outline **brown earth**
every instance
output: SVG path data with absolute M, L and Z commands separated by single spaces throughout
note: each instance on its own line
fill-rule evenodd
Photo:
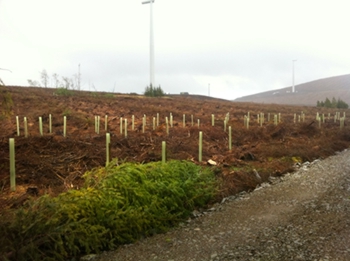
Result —
M 220 198 L 245 190 L 251 190 L 271 176 L 278 176 L 292 169 L 296 161 L 311 161 L 318 158 L 324 158 L 350 146 L 350 131 L 346 120 L 344 129 L 339 129 L 339 121 L 334 122 L 335 109 L 322 109 L 314 107 L 303 107 L 238 103 L 201 96 L 168 96 L 161 98 L 152 98 L 135 95 L 83 92 L 73 92 L 68 95 L 56 95 L 56 89 L 20 87 L 0 87 L 1 112 L 0 120 L 0 209 L 19 207 L 29 196 L 37 196 L 47 193 L 56 195 L 69 189 L 77 189 L 83 184 L 82 175 L 90 169 L 105 165 L 106 142 L 105 133 L 111 133 L 111 157 L 121 161 L 148 162 L 161 160 L 161 142 L 167 141 L 167 159 L 189 160 L 204 166 L 210 158 L 217 163 L 216 175 L 223 180 L 221 189 Z M 9 177 L 9 138 L 15 138 L 17 188 L 15 192 L 10 192 Z M 228 134 L 224 130 L 224 118 L 228 112 L 230 116 L 229 126 L 232 126 L 232 150 L 228 150 Z M 198 141 L 199 131 L 203 131 L 203 162 L 198 162 Z M 128 137 L 120 133 L 120 117 L 128 120 Z M 321 129 L 315 120 L 316 112 L 326 114 L 326 120 Z M 165 117 L 169 117 L 171 112 L 175 123 L 169 129 L 169 136 L 166 132 Z M 96 114 L 101 117 L 100 133 L 96 135 L 94 123 Z M 306 114 L 305 122 L 293 122 L 294 114 L 300 115 L 302 110 Z M 248 131 L 244 126 L 244 116 L 250 111 L 251 123 Z M 257 121 L 257 113 L 264 112 L 266 121 L 261 127 Z M 153 130 L 152 121 L 158 112 L 160 117 L 160 125 Z M 28 119 L 28 138 L 24 137 L 23 117 Z M 275 126 L 273 122 L 273 115 L 281 113 L 282 122 Z M 63 137 L 63 116 L 67 116 L 67 137 Z M 144 134 L 142 130 L 142 116 L 147 115 L 147 124 Z M 17 136 L 16 120 L 15 116 L 19 116 L 20 124 L 20 136 Z M 43 137 L 39 132 L 39 116 L 43 119 Z M 48 120 L 52 114 L 52 133 L 49 133 Z M 108 130 L 105 131 L 105 115 L 108 115 Z M 131 126 L 132 114 L 135 118 L 135 131 Z M 211 114 L 215 114 L 215 127 L 211 123 Z M 260 174 L 262 180 L 256 179 L 254 169 Z M 183 126 L 183 114 L 186 114 L 186 127 Z M 267 122 L 268 112 L 271 116 L 271 120 Z M 191 114 L 194 119 L 194 127 L 191 122 Z M 196 124 L 200 118 L 200 127 Z M 9 96 L 13 102 L 12 106 L 9 100 Z M 332 116 L 328 120 L 328 112 Z

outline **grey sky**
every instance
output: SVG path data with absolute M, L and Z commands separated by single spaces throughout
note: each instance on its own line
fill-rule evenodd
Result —
M 297 59 L 295 66 L 295 80 L 296 84 L 327 77 L 349 73 L 350 51 L 349 53 L 350 39 L 348 35 L 350 20 L 348 13 L 350 2 L 343 0 L 296 0 L 292 1 L 276 0 L 255 0 L 247 1 L 225 0 L 155 0 L 154 7 L 155 59 L 155 82 L 167 92 L 176 93 L 187 91 L 191 93 L 207 95 L 209 83 L 211 96 L 232 99 L 249 94 L 292 85 L 292 60 Z M 0 70 L 0 77 L 7 85 L 27 85 L 27 79 L 39 80 L 39 72 L 46 68 L 48 73 L 71 77 L 78 72 L 78 64 L 81 64 L 82 88 L 88 90 L 93 84 L 98 91 L 133 92 L 142 93 L 149 82 L 149 5 L 142 5 L 140 0 L 102 0 L 98 1 L 80 0 L 0 0 L 0 68 L 10 69 L 12 73 Z

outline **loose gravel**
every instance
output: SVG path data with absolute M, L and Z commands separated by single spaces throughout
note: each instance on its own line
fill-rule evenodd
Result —
M 226 198 L 220 203 L 205 211 L 194 211 L 193 217 L 169 232 L 140 240 L 134 244 L 122 246 L 115 251 L 105 252 L 99 255 L 92 255 L 82 258 L 86 260 L 107 261 L 146 260 L 169 261 L 193 261 L 206 260 L 210 261 L 237 260 L 315 260 L 319 261 L 332 260 L 350 260 L 350 149 L 326 159 L 300 165 L 296 171 L 279 178 L 270 178 L 268 182 L 263 184 L 250 193 L 244 193 Z

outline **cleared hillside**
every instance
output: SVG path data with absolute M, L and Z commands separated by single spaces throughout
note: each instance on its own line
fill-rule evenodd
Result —
M 346 103 L 350 104 L 350 74 L 345 75 L 337 76 L 317 80 L 301 84 L 295 86 L 296 92 L 294 93 L 291 92 L 292 88 L 288 87 L 276 90 L 274 90 L 238 98 L 234 101 L 243 102 L 268 103 L 280 104 L 297 105 L 309 105 L 313 106 L 316 105 L 317 101 L 321 101 L 327 98 L 332 99 L 333 97 L 337 99 L 339 98 L 346 102 Z

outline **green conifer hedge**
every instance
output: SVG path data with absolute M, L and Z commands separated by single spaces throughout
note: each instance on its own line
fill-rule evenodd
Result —
M 85 187 L 79 190 L 71 190 L 56 197 L 44 196 L 36 200 L 31 201 L 16 211 L 0 214 L 0 255 L 9 260 L 63 260 L 83 254 L 97 252 L 114 248 L 121 244 L 130 243 L 142 237 L 165 231 L 170 227 L 187 218 L 193 209 L 205 206 L 215 195 L 217 191 L 217 181 L 211 169 L 198 166 L 193 163 L 185 161 L 170 161 L 166 163 L 159 162 L 144 164 L 126 163 L 119 165 L 113 160 L 108 167 L 95 169 L 85 174 Z

